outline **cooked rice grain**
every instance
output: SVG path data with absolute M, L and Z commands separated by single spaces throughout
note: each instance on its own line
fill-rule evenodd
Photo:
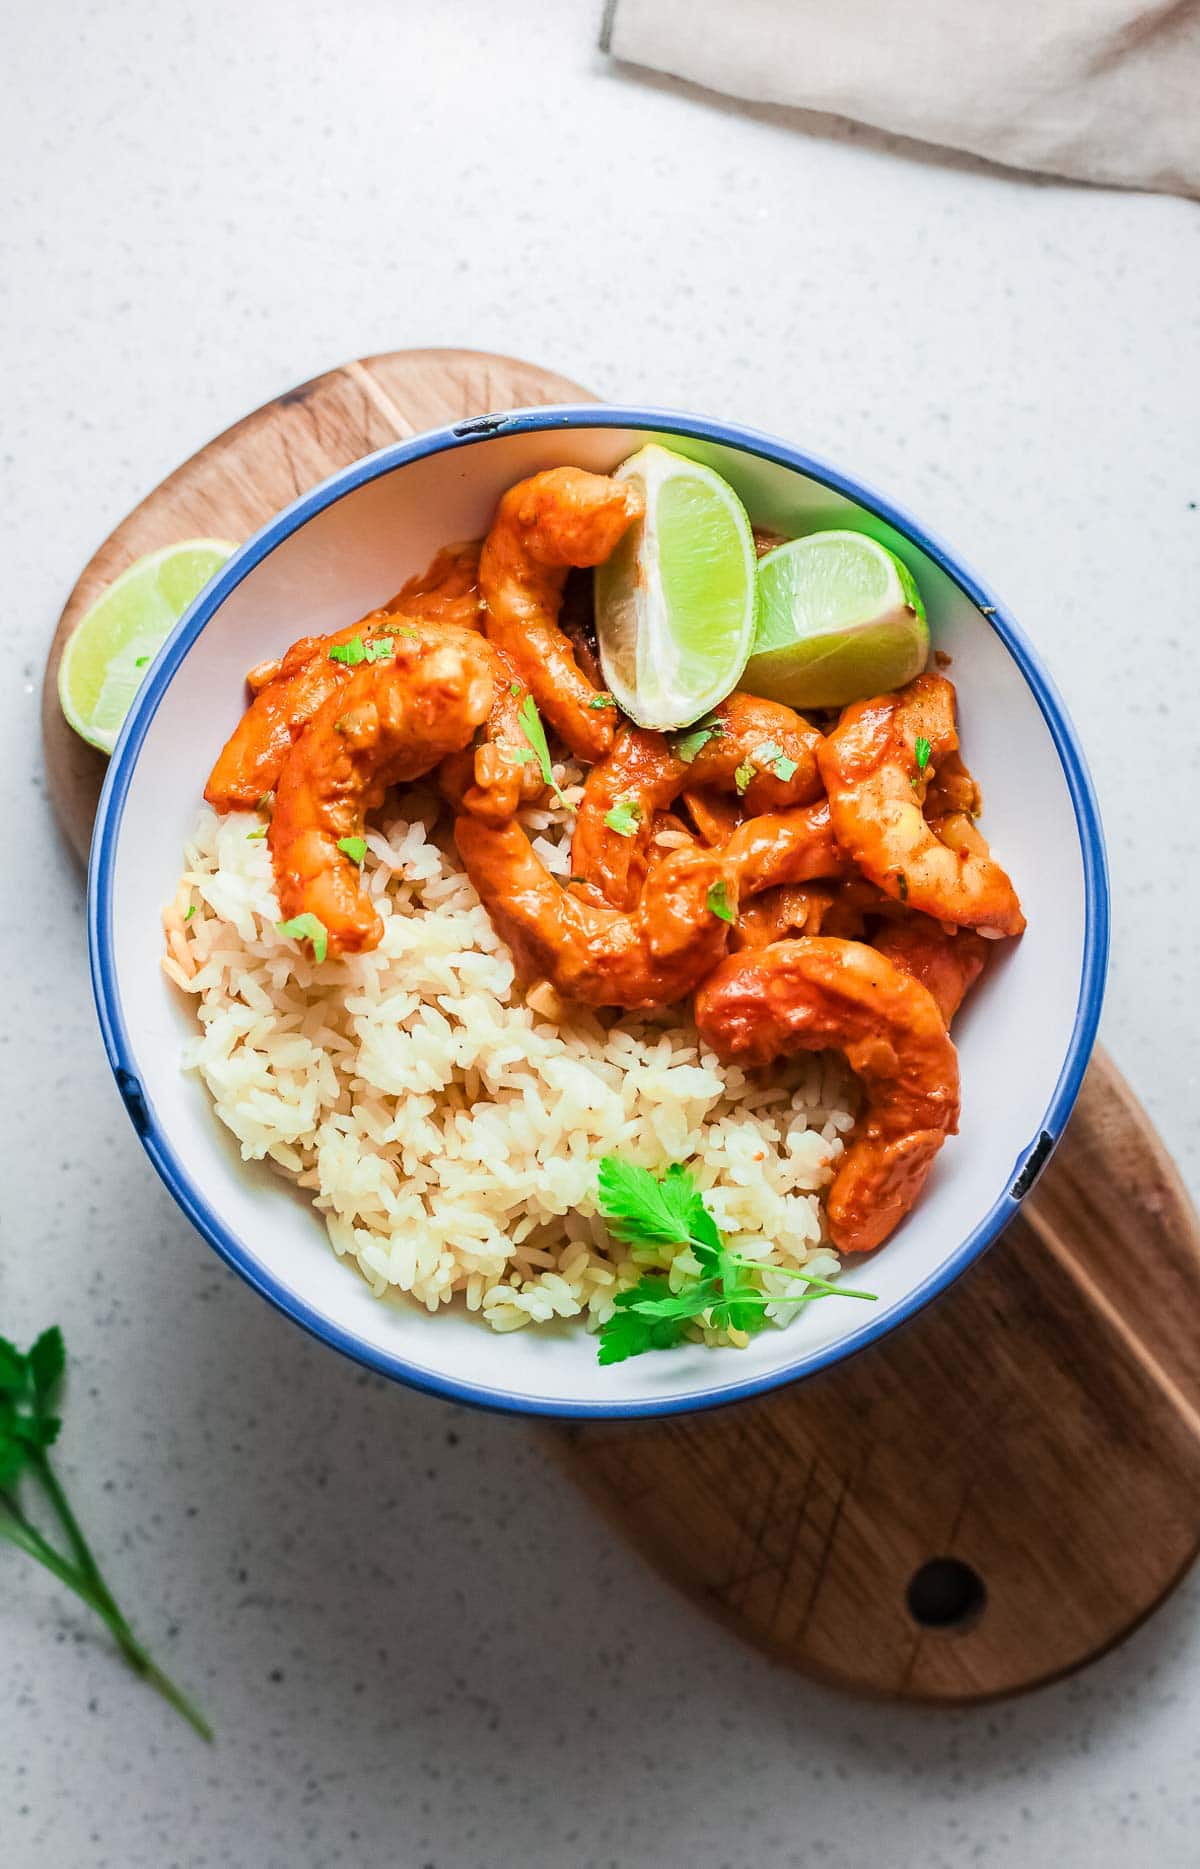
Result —
M 194 998 L 201 1031 L 185 1051 L 247 1159 L 264 1159 L 313 1193 L 335 1251 L 353 1261 L 378 1297 L 406 1293 L 433 1313 L 458 1296 L 497 1332 L 583 1315 L 592 1329 L 611 1313 L 614 1296 L 651 1264 L 670 1265 L 674 1249 L 638 1253 L 611 1239 L 595 1207 L 596 1164 L 608 1152 L 659 1171 L 669 1161 L 688 1162 L 719 1224 L 739 1250 L 770 1267 L 805 1266 L 828 1277 L 839 1263 L 824 1238 L 820 1197 L 852 1122 L 846 1074 L 838 1061 L 804 1056 L 770 1079 L 721 1067 L 680 1013 L 607 1019 L 573 1009 L 566 1024 L 549 989 L 523 994 L 505 947 L 460 865 L 432 794 L 410 790 L 400 814 L 367 833 L 366 881 L 385 924 L 375 952 L 316 965 L 308 949 L 280 936 L 268 851 L 253 814 L 203 815 L 185 852 L 186 872 L 164 918 L 169 979 Z M 569 871 L 570 813 L 555 805 L 522 814 L 541 857 L 560 875 Z M 781 1298 L 796 1288 L 783 1273 L 764 1271 L 764 1287 Z M 557 769 L 569 802 L 578 798 L 578 770 Z M 782 1325 L 796 1314 L 786 1305 L 770 1315 Z

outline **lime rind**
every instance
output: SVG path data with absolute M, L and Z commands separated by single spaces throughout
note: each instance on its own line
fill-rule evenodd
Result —
M 62 714 L 75 732 L 98 749 L 110 754 L 136 693 L 163 642 L 195 598 L 238 547 L 227 541 L 198 538 L 171 545 L 136 560 L 101 594 L 68 640 L 59 666 L 58 691 Z
M 597 635 L 606 682 L 623 711 L 643 727 L 667 730 L 689 725 L 736 687 L 753 639 L 758 603 L 753 540 L 749 519 L 733 488 L 711 469 L 652 442 L 624 463 L 615 477 L 638 483 L 646 500 L 645 518 L 628 533 L 596 578 Z

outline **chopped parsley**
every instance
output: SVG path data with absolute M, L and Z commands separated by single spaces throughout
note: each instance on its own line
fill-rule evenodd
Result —
M 633 794 L 626 794 L 617 799 L 613 807 L 604 816 L 604 824 L 615 833 L 623 837 L 629 838 L 633 836 L 642 820 L 643 813 Z
M 185 924 L 190 921 L 196 912 L 196 904 L 191 904 L 182 918 Z
M 756 749 L 753 756 L 760 770 L 768 767 L 782 783 L 789 783 L 797 769 L 797 762 L 785 754 L 782 748 L 774 741 L 766 741 Z
M 698 754 L 711 739 L 724 737 L 724 725 L 719 717 L 710 712 L 685 733 L 672 737 L 672 749 L 675 756 L 685 764 L 693 763 Z
M 350 667 L 355 667 L 363 663 L 367 658 L 367 652 L 360 635 L 356 635 L 346 643 L 332 646 L 328 652 L 328 660 Z
M 914 749 L 919 772 L 924 773 L 929 763 L 931 755 L 931 742 L 924 736 L 918 736 L 915 741 Z
M 908 880 L 905 872 L 900 870 L 896 872 L 899 898 L 901 902 L 907 902 L 909 894 Z
M 588 702 L 589 709 L 596 710 L 615 706 L 614 697 L 609 693 L 597 693 Z
M 729 904 L 726 881 L 720 879 L 709 887 L 706 898 L 706 905 L 711 913 L 727 923 L 734 923 L 735 916 Z
M 394 638 L 390 636 L 381 636 L 372 639 L 365 644 L 364 653 L 367 663 L 373 663 L 386 659 L 394 653 Z
M 735 787 L 738 795 L 743 796 L 756 776 L 757 769 L 754 764 L 749 761 L 745 761 L 736 768 L 734 775 Z
M 355 864 L 360 865 L 364 862 L 367 846 L 365 838 L 361 836 L 350 836 L 338 839 L 337 848 L 351 859 Z
M 135 667 L 140 668 L 146 666 L 151 659 L 148 655 L 139 656 L 135 661 Z
M 246 834 L 248 840 L 260 840 L 265 838 L 267 834 L 266 828 L 261 826 Z
M 328 932 L 322 921 L 314 914 L 307 912 L 288 920 L 276 923 L 277 932 L 290 939 L 311 941 L 315 961 L 319 965 L 324 963 L 328 950 Z
M 514 679 L 509 685 L 509 694 L 514 698 L 520 695 L 522 691 L 522 683 Z
M 518 716 L 523 732 L 539 764 L 544 783 L 554 794 L 560 805 L 565 805 L 566 801 L 553 776 L 545 730 L 532 695 L 527 694 L 518 711 Z M 517 763 L 526 763 L 523 759 Z
M 597 1181 L 597 1203 L 614 1237 L 640 1248 L 683 1247 L 699 1273 L 673 1281 L 663 1270 L 648 1270 L 633 1287 L 616 1295 L 614 1313 L 599 1330 L 598 1361 L 605 1366 L 651 1350 L 672 1348 L 683 1340 L 688 1322 L 751 1334 L 767 1327 L 766 1307 L 784 1304 L 802 1305 L 829 1296 L 840 1295 L 874 1301 L 877 1294 L 847 1289 L 798 1269 L 764 1265 L 732 1252 L 725 1244 L 697 1186 L 682 1163 L 671 1164 L 662 1178 L 610 1155 L 601 1159 Z M 764 1291 L 757 1279 L 765 1269 L 802 1280 L 807 1289 L 794 1297 L 781 1298 Z

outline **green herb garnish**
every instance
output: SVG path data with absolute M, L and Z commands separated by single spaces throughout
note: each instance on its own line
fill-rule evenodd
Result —
M 773 741 L 766 741 L 755 750 L 753 756 L 759 769 L 769 768 L 781 782 L 788 783 L 797 771 L 797 762 L 786 755 L 781 747 Z
M 190 921 L 196 912 L 196 904 L 191 904 L 182 918 L 185 924 Z
M 334 645 L 328 652 L 328 660 L 350 667 L 356 667 L 368 658 L 361 636 L 357 635 L 344 644 Z
M 509 686 L 509 694 L 514 698 L 520 695 L 522 691 L 522 683 L 514 679 Z
M 416 640 L 420 640 L 420 631 L 415 628 L 407 626 L 403 626 L 398 628 L 396 633 L 407 639 Z
M 642 809 L 632 794 L 626 794 L 619 798 L 611 809 L 604 816 L 604 824 L 615 833 L 626 838 L 633 837 L 643 817 Z
M 394 652 L 394 638 L 390 636 L 380 636 L 370 640 L 365 644 L 364 651 L 365 660 L 369 663 L 375 663 L 390 657 Z
M 914 749 L 919 772 L 924 773 L 929 763 L 931 755 L 931 744 L 928 738 L 919 735 L 915 741 Z
M 24 1353 L 0 1337 L 0 1538 L 31 1556 L 98 1615 L 110 1631 L 129 1666 L 158 1693 L 206 1740 L 212 1740 L 212 1729 L 191 1700 L 162 1672 L 135 1635 L 112 1595 L 50 1463 L 48 1450 L 58 1436 L 61 1418 L 55 1413 L 65 1365 L 65 1351 L 61 1331 L 52 1326 Z M 65 1549 L 51 1542 L 22 1508 L 17 1490 L 22 1479 L 35 1483 L 62 1530 Z
M 896 874 L 898 886 L 898 894 L 901 902 L 907 902 L 909 894 L 908 880 L 905 871 L 899 870 Z
M 149 655 L 144 655 L 135 659 L 135 667 L 140 668 L 146 666 L 151 659 Z
M 671 1348 L 683 1339 L 686 1325 L 693 1321 L 715 1328 L 754 1333 L 767 1327 L 766 1307 L 781 1304 L 800 1305 L 837 1295 L 875 1301 L 876 1294 L 844 1288 L 814 1274 L 750 1260 L 728 1250 L 693 1178 L 682 1164 L 672 1164 L 662 1178 L 608 1155 L 601 1160 L 597 1181 L 597 1202 L 613 1236 L 635 1246 L 685 1246 L 701 1270 L 673 1290 L 666 1274 L 649 1272 L 614 1300 L 615 1311 L 599 1332 L 598 1361 L 605 1366 L 651 1350 Z M 766 1270 L 781 1271 L 804 1282 L 806 1290 L 794 1297 L 780 1298 L 764 1292 L 754 1276 Z
M 613 696 L 608 693 L 597 693 L 588 702 L 589 709 L 596 710 L 614 706 L 615 704 Z
M 311 941 L 315 961 L 319 965 L 324 963 L 328 950 L 328 932 L 322 921 L 313 913 L 307 912 L 288 920 L 276 923 L 276 931 L 290 939 Z
M 725 922 L 733 924 L 735 916 L 729 904 L 726 884 L 724 880 L 720 879 L 709 887 L 706 897 L 706 904 L 710 912 Z
M 710 713 L 698 722 L 686 733 L 672 737 L 672 749 L 675 756 L 685 764 L 693 763 L 697 755 L 710 740 L 724 736 L 724 724 L 717 715 Z
M 337 846 L 338 850 L 344 853 L 356 864 L 360 865 L 364 862 L 367 846 L 365 838 L 361 836 L 350 836 L 338 840 Z
M 518 711 L 518 716 L 523 732 L 538 761 L 544 783 L 554 794 L 560 805 L 566 805 L 566 801 L 553 776 L 545 731 L 536 705 L 531 694 L 527 694 Z
M 749 760 L 736 767 L 734 775 L 735 788 L 739 796 L 743 796 L 756 775 L 756 767 Z
M 266 827 L 261 826 L 246 834 L 248 841 L 265 839 L 267 833 Z

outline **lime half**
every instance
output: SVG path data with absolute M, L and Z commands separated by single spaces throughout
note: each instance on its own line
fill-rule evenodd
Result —
M 755 553 L 749 519 L 733 489 L 712 470 L 656 444 L 648 444 L 621 466 L 615 478 L 636 483 L 645 495 L 645 517 L 628 532 L 610 559 L 597 570 L 595 586 L 596 629 L 604 677 L 620 708 L 641 726 L 662 730 L 691 724 L 735 688 L 753 639 L 756 609 Z
M 922 600 L 907 566 L 874 539 L 849 531 L 823 531 L 785 543 L 764 556 L 757 567 L 760 593 L 758 627 L 742 684 L 754 694 L 799 708 L 837 706 L 901 686 L 923 670 L 929 654 L 929 635 Z
M 110 754 L 136 692 L 165 638 L 199 593 L 238 547 L 228 542 L 204 539 L 184 541 L 138 559 L 105 591 L 83 618 L 65 646 L 58 674 L 59 704 L 68 723 L 84 740 Z

